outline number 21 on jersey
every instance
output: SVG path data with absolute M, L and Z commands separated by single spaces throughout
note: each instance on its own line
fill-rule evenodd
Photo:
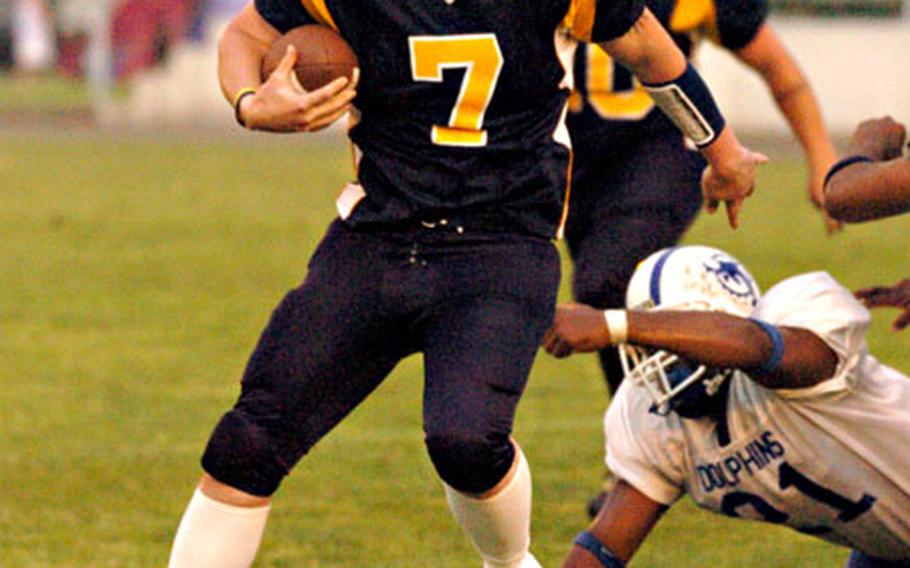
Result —
M 785 461 L 779 465 L 779 487 L 781 491 L 793 487 L 800 493 L 814 500 L 822 503 L 839 512 L 838 519 L 842 522 L 850 522 L 870 510 L 877 500 L 877 498 L 864 492 L 859 500 L 854 501 L 814 481 L 797 470 Z M 724 495 L 721 504 L 721 511 L 728 516 L 740 516 L 737 509 L 749 504 L 765 521 L 773 523 L 784 523 L 790 518 L 788 514 L 775 508 L 759 495 L 740 491 L 735 491 Z M 823 526 L 818 527 L 798 527 L 798 530 L 812 534 L 822 534 L 831 529 Z
M 503 56 L 495 33 L 434 36 L 410 36 L 409 41 L 410 58 L 412 75 L 414 81 L 443 82 L 443 70 L 461 68 L 465 70 L 459 94 L 453 108 L 447 125 L 433 125 L 431 135 L 434 144 L 448 146 L 478 147 L 487 145 L 487 131 L 483 129 L 484 116 L 493 96 L 503 65 Z
M 643 119 L 654 107 L 654 102 L 635 77 L 626 69 L 616 63 L 602 48 L 595 44 L 586 44 L 586 83 L 589 103 L 600 117 L 610 120 L 621 120 L 634 121 Z

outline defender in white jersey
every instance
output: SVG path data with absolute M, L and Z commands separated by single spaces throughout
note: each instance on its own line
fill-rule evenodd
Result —
M 629 284 L 626 310 L 603 311 L 577 304 L 560 306 L 554 325 L 544 340 L 544 347 L 557 357 L 620 343 L 627 377 L 606 414 L 607 464 L 619 480 L 590 529 L 580 534 L 564 566 L 624 566 L 663 512 L 686 492 L 699 506 L 724 514 L 781 524 L 854 549 L 847 566 L 910 566 L 910 452 L 903 451 L 910 443 L 910 379 L 868 355 L 865 337 L 870 313 L 825 271 L 787 278 L 759 298 L 758 286 L 741 264 L 725 253 L 706 247 L 680 247 L 657 252 L 640 265 Z

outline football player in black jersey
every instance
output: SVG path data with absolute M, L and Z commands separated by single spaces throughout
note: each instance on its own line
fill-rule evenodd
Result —
M 567 121 L 575 152 L 566 239 L 574 262 L 573 293 L 577 301 L 603 308 L 622 306 L 626 285 L 639 259 L 677 242 L 693 221 L 700 207 L 700 176 L 705 164 L 701 155 L 686 146 L 680 132 L 656 107 L 645 87 L 595 43 L 578 47 L 575 58 L 576 87 Z M 730 51 L 761 76 L 805 152 L 810 200 L 820 207 L 823 202 L 822 180 L 837 157 L 812 90 L 798 65 L 767 21 L 767 0 L 646 0 L 648 6 L 686 55 L 693 56 L 701 40 L 707 38 Z M 610 391 L 614 392 L 623 374 L 614 348 L 599 353 Z
M 706 86 L 641 0 L 425 0 L 410 2 L 379 0 L 255 0 L 234 19 L 220 41 L 219 78 L 240 123 L 250 128 L 273 131 L 311 131 L 328 125 L 348 109 L 355 94 L 359 121 L 349 134 L 360 155 L 356 180 L 340 193 L 337 218 L 314 253 L 302 286 L 289 292 L 273 314 L 245 370 L 240 399 L 215 427 L 201 461 L 205 472 L 177 530 L 170 567 L 246 567 L 253 561 L 268 514 L 271 497 L 295 463 L 374 389 L 403 357 L 421 351 L 425 360 L 424 428 L 427 451 L 444 484 L 448 504 L 489 568 L 539 566 L 529 551 L 531 481 L 528 466 L 511 434 L 515 410 L 541 337 L 553 318 L 560 263 L 553 242 L 563 222 L 570 150 L 563 119 L 568 95 L 556 44 L 567 36 L 599 43 L 649 85 L 659 103 L 701 147 L 710 165 L 703 185 L 711 207 L 724 202 L 731 225 L 753 187 L 755 165 L 765 158 L 741 146 L 719 112 Z M 291 77 L 294 50 L 263 84 L 259 77 L 259 60 L 279 34 L 307 22 L 335 27 L 353 48 L 362 68 L 356 91 L 344 78 L 312 92 L 304 92 Z

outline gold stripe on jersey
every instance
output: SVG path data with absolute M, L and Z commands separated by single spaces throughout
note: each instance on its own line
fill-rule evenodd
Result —
M 337 25 L 331 15 L 326 5 L 326 0 L 300 0 L 303 6 L 312 18 L 313 17 L 320 24 L 329 26 L 336 31 L 340 31 Z
M 669 23 L 669 28 L 672 32 L 688 34 L 694 38 L 708 36 L 714 41 L 719 41 L 719 32 L 717 26 L 716 6 L 714 0 L 678 0 L 673 10 Z
M 713 0 L 678 0 L 670 18 L 669 25 L 670 30 L 675 32 L 686 33 L 698 30 L 713 24 L 715 8 Z
M 721 40 L 719 26 L 717 20 L 717 13 L 716 6 L 712 3 L 711 10 L 707 20 L 705 23 L 705 33 L 715 44 L 721 45 Z
M 591 40 L 595 20 L 596 8 L 596 0 L 571 0 L 568 10 L 563 20 L 562 26 L 576 39 L 587 42 Z
M 564 236 L 564 235 L 569 213 L 572 187 L 572 172 L 574 160 L 574 152 L 570 147 L 566 178 L 566 182 L 565 191 L 561 216 L 555 237 L 557 240 L 561 240 Z

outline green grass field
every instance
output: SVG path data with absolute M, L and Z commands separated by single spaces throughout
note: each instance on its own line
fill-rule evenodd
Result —
M 351 174 L 347 149 L 328 138 L 254 137 L 226 140 L 119 137 L 95 134 L 55 136 L 20 134 L 0 136 L 0 467 L 0 567 L 164 566 L 175 527 L 199 474 L 198 457 L 216 419 L 234 400 L 245 360 L 275 303 L 303 277 L 308 257 L 334 213 L 334 193 Z M 414 357 L 402 363 L 380 390 L 305 458 L 279 492 L 257 565 L 282 567 L 479 566 L 476 555 L 447 512 L 440 485 L 423 450 L 420 423 L 421 361 Z M 893 281 L 910 272 L 906 257 L 907 219 L 852 228 L 830 239 L 804 198 L 799 164 L 784 160 L 766 168 L 737 232 L 728 231 L 722 217 L 703 217 L 687 240 L 724 247 L 745 261 L 763 286 L 794 272 L 826 268 L 850 287 Z M 603 476 L 601 417 L 606 399 L 594 358 L 581 356 L 559 363 L 541 354 L 515 426 L 535 473 L 534 550 L 545 566 L 557 566 L 575 533 L 587 523 L 582 507 Z M 632 565 L 642 566 L 838 566 L 847 552 L 785 530 L 707 515 L 684 501 L 665 518 Z M 907 337 L 887 331 L 893 313 L 880 313 L 870 337 L 873 350 L 891 365 L 910 370 Z
M 11 77 L 5 74 L 0 74 L 0 108 L 3 114 L 17 113 L 24 114 L 61 115 L 75 113 L 87 115 L 90 109 L 90 102 L 87 85 L 83 82 L 65 77 L 47 76 Z

